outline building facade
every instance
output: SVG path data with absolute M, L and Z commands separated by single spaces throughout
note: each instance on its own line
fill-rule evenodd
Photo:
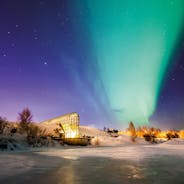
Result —
M 79 126 L 80 118 L 78 113 L 75 112 L 67 114 L 54 118 L 41 122 L 42 124 L 49 125 L 58 125 L 59 128 L 60 126 L 60 124 L 63 129 L 63 131 L 65 138 L 78 138 L 79 136 Z

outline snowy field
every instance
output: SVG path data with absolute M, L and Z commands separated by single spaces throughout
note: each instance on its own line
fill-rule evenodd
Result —
M 0 183 L 13 183 L 11 184 L 20 183 L 38 183 L 79 184 L 90 184 L 94 183 L 105 184 L 115 183 L 132 184 L 163 184 L 184 184 L 184 145 L 182 140 L 178 139 L 178 140 L 171 141 L 164 143 L 155 145 L 137 144 L 127 144 L 119 146 L 77 147 L 66 147 L 58 149 L 54 149 L 52 148 L 33 151 L 21 152 L 0 152 Z

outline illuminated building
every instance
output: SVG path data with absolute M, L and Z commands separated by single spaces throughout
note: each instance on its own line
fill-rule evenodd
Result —
M 64 130 L 60 132 L 63 133 L 64 133 L 64 137 L 67 138 L 79 138 L 79 120 L 80 122 L 79 113 L 78 115 L 75 111 L 74 113 L 71 113 L 67 114 L 54 118 L 41 122 L 41 123 L 49 126 L 50 125 L 54 125 L 58 126 L 58 128 L 60 127 Z

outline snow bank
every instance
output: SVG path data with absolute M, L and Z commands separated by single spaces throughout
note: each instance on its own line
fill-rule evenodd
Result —
M 91 141 L 92 145 L 108 146 L 121 146 L 126 145 L 139 144 L 143 145 L 141 144 L 151 144 L 147 142 L 144 139 L 138 138 L 134 141 L 136 142 L 132 142 L 130 136 L 125 135 L 121 135 L 118 137 L 102 136 L 94 137 Z
M 109 146 L 118 146 L 130 144 L 149 144 L 149 143 L 145 141 L 145 140 L 141 138 L 137 138 L 135 142 L 132 142 L 130 136 L 126 135 L 120 135 L 117 137 L 111 137 L 108 133 L 93 127 L 84 126 L 80 126 L 79 128 L 81 136 L 86 135 L 84 136 L 89 136 L 94 137 L 91 141 L 92 145 Z
M 79 131 L 81 136 L 85 136 L 83 135 L 88 136 L 96 137 L 99 136 L 107 136 L 107 133 L 103 131 L 93 127 L 85 126 L 79 126 Z
M 184 145 L 184 139 L 180 138 L 175 138 L 173 139 L 172 139 L 163 143 L 165 145 Z
M 11 137 L 13 136 L 0 136 L 0 151 L 11 151 L 26 150 L 27 145 L 28 146 L 25 140 L 25 137 L 21 135 L 14 135 L 16 136 Z

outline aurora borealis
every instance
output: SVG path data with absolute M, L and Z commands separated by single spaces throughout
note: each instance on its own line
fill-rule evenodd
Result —
M 184 97 L 183 93 L 184 83 L 183 44 L 184 0 L 142 0 L 138 2 L 134 0 L 96 0 L 76 1 L 52 0 L 25 2 L 18 0 L 16 1 L 2 1 L 1 11 L 0 48 L 1 54 L 0 59 L 1 85 L 0 100 L 2 105 L 0 109 L 0 115 L 5 116 L 12 121 L 16 119 L 16 115 L 23 107 L 29 107 L 33 112 L 35 121 L 40 121 L 69 112 L 78 112 L 81 116 L 81 123 L 101 127 L 105 126 L 126 127 L 130 120 L 137 125 L 150 124 L 154 123 L 164 127 L 182 127 L 184 122 Z
M 154 112 L 157 101 L 157 96 L 159 95 L 160 87 L 162 81 L 167 67 L 169 63 L 169 59 L 180 32 L 182 26 L 184 6 L 183 1 L 176 1 L 173 7 L 170 3 L 170 1 L 154 1 L 151 3 L 146 0 L 142 0 L 138 5 L 137 1 L 119 1 L 104 1 L 96 2 L 89 1 L 89 5 L 91 12 L 91 16 L 90 25 L 94 43 L 95 50 L 97 55 L 100 73 L 110 104 L 111 108 L 116 110 L 116 116 L 120 121 L 124 120 L 127 122 L 131 119 L 135 122 L 140 122 L 144 123 L 149 122 L 149 118 Z

